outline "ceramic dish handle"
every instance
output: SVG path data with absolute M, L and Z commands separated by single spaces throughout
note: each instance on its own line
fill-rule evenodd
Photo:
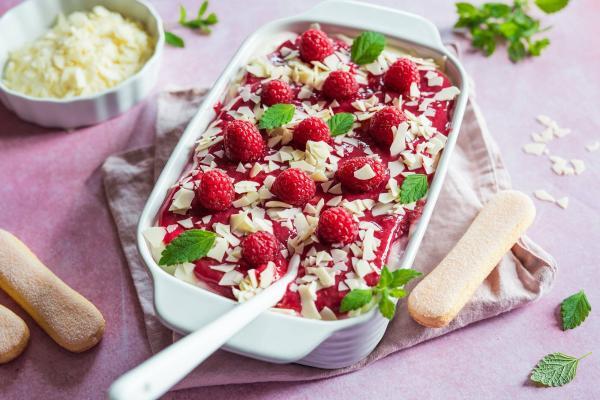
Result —
M 319 4 L 306 12 L 303 17 L 316 22 L 334 24 L 342 24 L 350 26 L 355 26 L 389 35 L 402 37 L 415 43 L 443 51 L 443 45 L 439 32 L 434 24 L 428 20 L 420 16 L 389 8 L 347 0 L 330 0 Z

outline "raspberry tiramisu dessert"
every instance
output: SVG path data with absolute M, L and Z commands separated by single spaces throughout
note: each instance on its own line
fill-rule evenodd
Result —
M 144 232 L 156 262 L 175 277 L 241 302 L 246 301 L 285 274 L 293 254 L 301 256 L 298 275 L 274 310 L 315 319 L 331 320 L 354 315 L 377 304 L 385 317 L 393 316 L 393 299 L 405 296 L 402 286 L 419 273 L 409 270 L 393 271 L 384 265 L 420 215 L 441 152 L 446 142 L 455 98 L 459 92 L 431 59 L 418 58 L 387 46 L 382 35 L 366 31 L 354 38 L 341 35 L 329 35 L 316 27 L 299 34 L 288 34 L 273 51 L 250 60 L 222 102 L 214 106 L 216 118 L 198 138 L 189 169 L 172 187 L 159 214 L 156 225 Z

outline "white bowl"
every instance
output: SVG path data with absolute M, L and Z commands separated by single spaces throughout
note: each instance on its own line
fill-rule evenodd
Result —
M 198 329 L 237 305 L 234 301 L 178 279 L 164 271 L 154 260 L 143 236 L 143 231 L 155 225 L 158 212 L 172 183 L 176 181 L 188 165 L 199 132 L 203 132 L 215 116 L 213 105 L 223 99 L 227 87 L 250 58 L 272 43 L 273 37 L 284 32 L 301 32 L 317 21 L 325 31 L 355 35 L 364 30 L 376 31 L 386 35 L 391 45 L 411 50 L 421 56 L 434 58 L 461 92 L 456 101 L 447 143 L 440 160 L 428 194 L 428 200 L 407 244 L 399 256 L 400 262 L 394 264 L 400 268 L 411 267 L 432 213 L 448 168 L 449 158 L 453 152 L 466 105 L 468 92 L 465 72 L 457 59 L 443 46 L 438 30 L 431 22 L 419 16 L 391 9 L 353 1 L 331 0 L 322 3 L 300 15 L 268 23 L 251 35 L 243 44 L 215 83 L 195 116 L 187 127 L 162 172 L 147 202 L 139 221 L 137 235 L 139 251 L 153 278 L 155 310 L 164 324 L 178 332 L 187 333 Z M 271 311 L 265 312 L 236 335 L 224 346 L 226 350 L 247 356 L 276 363 L 293 362 L 323 368 L 340 368 L 356 363 L 368 355 L 380 341 L 389 322 L 375 309 L 357 317 L 330 321 L 316 320 L 286 315 Z
M 10 89 L 0 80 L 0 100 L 9 109 L 13 111 L 22 119 L 43 126 L 69 129 L 98 123 L 114 117 L 128 110 L 149 94 L 157 80 L 164 41 L 164 36 L 161 19 L 152 6 L 140 0 L 27 0 L 5 13 L 0 19 L 0 76 L 9 57 L 9 53 L 38 38 L 48 31 L 54 24 L 59 13 L 66 15 L 75 11 L 90 10 L 96 5 L 101 5 L 132 19 L 141 22 L 149 34 L 155 38 L 156 44 L 152 55 L 138 72 L 114 87 L 90 96 L 81 96 L 63 99 L 37 98 Z

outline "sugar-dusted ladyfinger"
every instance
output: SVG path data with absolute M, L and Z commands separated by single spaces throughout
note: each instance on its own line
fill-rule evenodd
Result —
M 471 298 L 476 290 L 534 220 L 535 208 L 530 198 L 518 191 L 504 191 L 498 193 L 483 207 L 461 239 L 435 269 L 428 274 L 412 291 L 408 299 L 408 311 L 414 320 L 427 327 L 437 328 L 447 326 Z
M 61 346 L 72 352 L 82 352 L 96 345 L 101 339 L 104 331 L 105 323 L 103 316 L 93 304 L 66 284 L 53 273 L 32 253 L 28 247 L 12 234 L 0 229 L 0 288 L 6 292 L 36 321 L 47 334 Z
M 30 332 L 25 322 L 20 317 L 4 306 L 0 305 L 0 365 L 11 361 L 19 356 L 26 349 L 30 336 Z

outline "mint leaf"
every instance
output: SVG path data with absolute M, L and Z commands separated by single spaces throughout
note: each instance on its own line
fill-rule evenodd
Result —
M 197 18 L 200 19 L 204 15 L 207 10 L 208 6 L 208 2 L 209 1 L 205 0 L 201 5 L 199 9 L 197 14 Z
M 569 0 L 535 0 L 535 4 L 543 11 L 546 13 L 554 13 L 561 10 L 568 5 Z
M 351 49 L 351 57 L 352 61 L 359 65 L 371 63 L 376 60 L 383 50 L 385 46 L 385 37 L 381 34 L 373 32 L 364 32 L 354 39 Z
M 560 353 L 553 353 L 547 355 L 540 360 L 532 372 L 530 379 L 533 381 L 545 386 L 550 386 L 554 387 L 558 386 L 562 386 L 572 381 L 576 375 L 578 364 L 580 360 L 592 353 L 589 353 L 579 358 L 577 358 Z
M 368 304 L 372 299 L 373 293 L 371 289 L 353 289 L 343 297 L 341 303 L 340 308 L 340 312 L 346 312 L 358 309 Z
M 547 38 L 543 38 L 543 39 L 535 41 L 529 45 L 529 53 L 533 56 L 540 56 L 543 49 L 547 47 L 550 43 L 550 40 Z
M 392 282 L 393 278 L 393 274 L 389 271 L 388 267 L 384 265 L 384 266 L 381 271 L 379 281 L 376 287 L 379 288 L 386 288 L 390 286 Z
M 398 287 L 402 286 L 406 284 L 411 280 L 422 275 L 422 273 L 418 271 L 411 269 L 400 269 L 393 271 L 392 276 L 391 287 Z
M 185 22 L 187 18 L 187 13 L 186 8 L 182 5 L 180 5 L 179 8 L 179 19 L 178 21 L 180 25 L 183 25 Z
M 182 233 L 170 242 L 166 247 L 161 254 L 161 258 L 158 265 L 172 265 L 195 261 L 205 256 L 213 246 L 216 238 L 216 233 L 197 229 L 191 229 Z
M 591 306 L 583 290 L 582 290 L 577 293 L 570 296 L 563 300 L 561 304 L 561 313 L 563 330 L 573 329 L 575 328 L 585 321 L 591 310 Z
M 389 289 L 389 295 L 391 296 L 399 299 L 404 297 L 408 294 L 407 293 L 404 289 L 400 288 L 391 288 L 393 289 Z
M 508 51 L 509 57 L 512 62 L 517 62 L 521 60 L 525 57 L 527 53 L 526 49 L 524 45 L 521 41 L 514 41 L 509 44 Z
M 165 31 L 165 42 L 172 46 L 182 48 L 185 46 L 184 40 L 182 38 L 175 34 L 171 32 L 167 31 Z
M 272 129 L 280 127 L 290 122 L 294 116 L 295 110 L 295 106 L 291 104 L 275 104 L 267 109 L 263 114 L 259 124 L 259 129 Z
M 335 114 L 332 118 L 328 120 L 327 124 L 328 124 L 330 130 L 331 136 L 336 136 L 347 133 L 352 127 L 354 123 L 355 119 L 353 114 L 344 112 Z
M 424 197 L 428 189 L 428 185 L 427 176 L 423 174 L 413 174 L 406 176 L 404 180 L 400 189 L 400 204 L 407 204 L 412 203 Z
M 387 288 L 382 292 L 379 304 L 379 310 L 382 315 L 386 318 L 391 320 L 395 313 L 396 306 L 394 302 L 390 299 Z

